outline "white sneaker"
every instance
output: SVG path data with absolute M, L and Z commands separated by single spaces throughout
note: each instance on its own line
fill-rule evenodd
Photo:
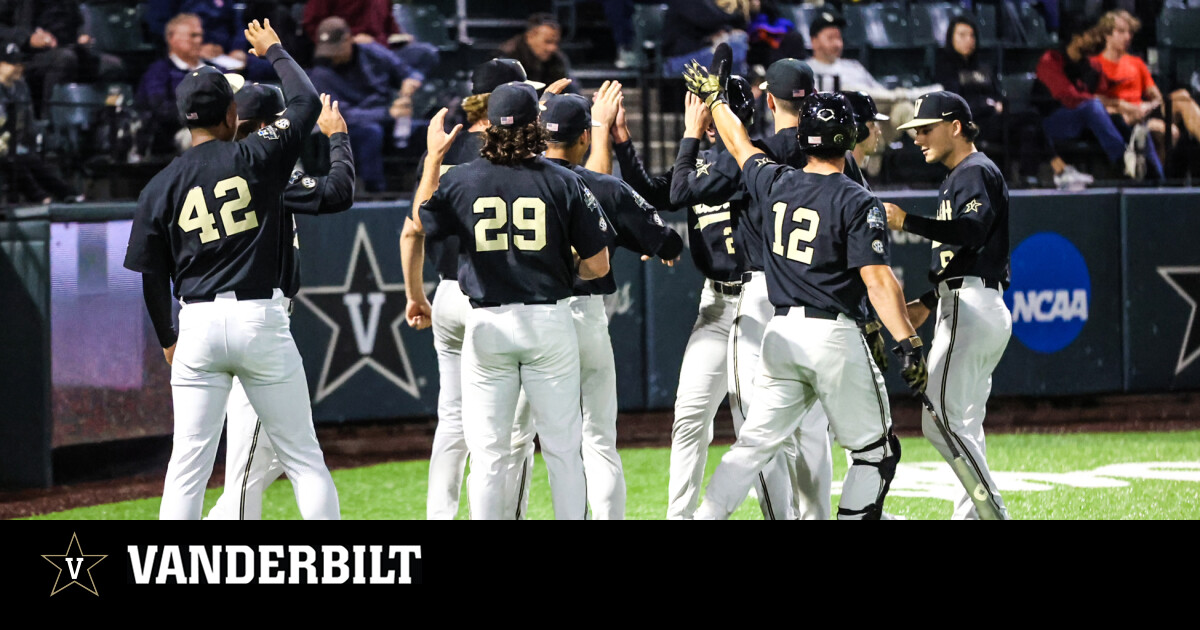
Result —
M 1055 185 L 1058 190 L 1077 191 L 1081 191 L 1094 182 L 1094 177 L 1088 174 L 1080 172 L 1071 165 L 1067 165 L 1062 172 L 1053 176 Z
M 1145 124 L 1139 123 L 1133 127 L 1130 138 L 1124 156 L 1125 176 L 1138 181 L 1144 179 L 1146 172 L 1146 157 L 1148 128 Z

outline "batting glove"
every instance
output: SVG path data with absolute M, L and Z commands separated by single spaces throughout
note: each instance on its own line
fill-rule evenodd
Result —
M 701 98 L 711 110 L 718 103 L 727 103 L 724 91 L 719 82 L 719 75 L 712 74 L 694 59 L 685 69 L 683 76 L 688 90 Z
M 919 336 L 915 335 L 900 342 L 892 351 L 901 359 L 901 375 L 910 388 L 917 392 L 924 392 L 927 386 L 928 374 L 926 365 L 921 348 L 923 344 Z
M 882 323 L 878 320 L 873 320 L 861 326 L 862 333 L 869 348 L 873 359 L 881 372 L 886 372 L 890 363 L 885 348 L 885 342 L 882 330 Z

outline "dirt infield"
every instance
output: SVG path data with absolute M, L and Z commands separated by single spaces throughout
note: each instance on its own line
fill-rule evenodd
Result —
M 170 448 L 170 437 L 55 452 L 55 475 L 62 484 L 50 488 L 0 492 L 0 519 L 11 519 L 106 503 L 159 496 Z M 995 399 L 989 403 L 987 425 L 990 433 L 1059 433 L 1200 430 L 1200 393 L 1179 393 L 1052 399 Z M 431 420 L 400 423 L 347 424 L 318 427 L 318 435 L 331 469 L 350 468 L 392 461 L 428 458 L 437 421 Z M 671 411 L 621 414 L 619 432 L 621 447 L 662 447 L 670 444 Z M 903 436 L 920 436 L 919 405 L 913 400 L 893 400 L 892 409 L 897 433 Z M 728 410 L 718 411 L 714 442 L 731 444 L 734 438 Z M 223 464 L 219 461 L 209 487 L 221 486 L 224 478 Z

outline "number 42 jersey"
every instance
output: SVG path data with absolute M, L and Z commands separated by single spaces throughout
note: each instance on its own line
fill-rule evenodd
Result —
M 461 254 L 458 278 L 462 291 L 481 304 L 548 303 L 571 296 L 575 277 L 572 249 L 584 260 L 597 254 L 607 246 L 608 222 L 597 201 L 578 175 L 539 156 L 513 166 L 495 165 L 482 157 L 449 170 L 442 176 L 436 193 L 419 209 L 421 222 L 427 238 L 434 241 L 450 236 L 458 236 Z
M 769 299 L 774 306 L 808 306 L 848 316 L 861 322 L 866 316 L 864 304 L 866 288 L 858 269 L 867 265 L 889 265 L 889 238 L 883 206 L 874 195 L 841 173 L 820 175 L 777 164 L 760 152 L 749 158 L 743 166 L 744 180 L 753 199 L 765 211 L 762 228 Z

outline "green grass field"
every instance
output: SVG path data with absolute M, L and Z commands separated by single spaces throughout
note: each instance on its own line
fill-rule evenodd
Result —
M 988 436 L 988 458 L 1013 519 L 1200 519 L 1200 431 L 1153 433 L 1051 434 L 1000 434 Z M 427 461 L 408 461 L 333 472 L 344 519 L 424 519 L 425 511 Z M 885 508 L 890 513 L 913 520 L 949 519 L 958 486 L 949 468 L 924 438 L 902 439 L 903 458 Z M 663 519 L 666 508 L 669 449 L 622 449 L 627 483 L 627 519 Z M 155 519 L 160 499 L 154 498 L 77 509 L 35 517 L 41 519 Z M 294 519 L 299 517 L 288 482 L 281 481 L 270 487 L 263 505 L 265 519 Z M 535 468 L 529 510 L 530 519 L 549 519 L 553 516 L 545 467 L 539 455 Z M 751 496 L 734 515 L 734 519 L 761 519 L 757 504 Z M 728 446 L 710 448 L 706 476 L 711 474 Z M 847 463 L 840 453 L 835 458 L 835 497 Z M 214 504 L 221 490 L 215 488 L 206 493 L 205 512 Z M 465 491 L 459 518 L 466 518 Z

